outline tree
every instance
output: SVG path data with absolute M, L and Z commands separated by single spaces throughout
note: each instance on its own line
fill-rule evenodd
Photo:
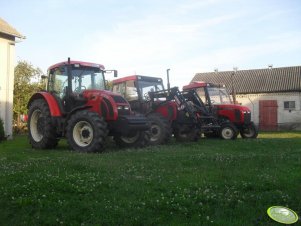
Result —
M 27 115 L 27 104 L 30 98 L 33 94 L 39 90 L 43 89 L 43 84 L 41 80 L 42 71 L 38 68 L 33 67 L 31 64 L 25 61 L 19 61 L 16 67 L 15 67 L 14 90 L 13 110 L 14 114 L 14 124 L 17 128 L 16 129 L 20 130 L 22 126 L 21 119 L 21 115 Z
M 5 140 L 5 135 L 3 121 L 0 117 L 0 142 L 4 140 Z
M 112 90 L 113 88 L 113 81 L 111 80 L 107 80 L 106 86 L 108 87 L 105 87 L 109 90 Z

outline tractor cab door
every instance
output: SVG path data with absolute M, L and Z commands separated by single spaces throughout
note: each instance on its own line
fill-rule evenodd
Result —
M 52 70 L 49 72 L 49 76 L 48 91 L 54 96 L 57 101 L 58 105 L 60 106 L 61 112 L 66 113 L 71 111 L 76 107 L 83 106 L 86 102 L 86 101 L 81 95 L 81 94 L 86 87 L 83 84 L 85 83 L 81 80 L 79 83 L 79 78 L 75 76 L 72 76 L 72 87 L 68 88 L 68 76 L 65 67 L 59 67 L 61 68 L 56 68 Z
M 65 71 L 61 69 L 63 68 L 57 68 L 50 71 L 49 72 L 48 86 L 47 88 L 48 92 L 50 92 L 56 100 L 60 108 L 61 112 L 67 112 L 66 104 L 64 101 L 65 98 L 67 93 L 68 79 L 68 77 L 66 73 L 63 72 Z

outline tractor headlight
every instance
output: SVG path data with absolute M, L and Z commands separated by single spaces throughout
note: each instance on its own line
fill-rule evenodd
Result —
M 126 105 L 119 105 L 118 107 L 117 105 L 118 114 L 123 115 L 129 115 L 131 113 L 130 108 L 130 106 Z

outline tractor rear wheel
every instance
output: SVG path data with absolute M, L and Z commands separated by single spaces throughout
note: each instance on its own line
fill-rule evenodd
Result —
M 122 135 L 118 135 L 120 134 L 114 136 L 114 140 L 119 147 L 126 148 L 141 148 L 147 146 L 149 143 L 150 138 L 150 134 L 149 131 L 135 131 L 130 134 L 126 136 Z
M 70 119 L 67 124 L 67 133 L 66 135 L 68 144 L 73 150 L 81 152 L 94 152 L 103 151 L 106 138 L 107 134 L 108 134 L 107 129 L 107 124 L 102 117 L 100 117 L 97 113 L 86 110 L 81 110 L 72 115 Z
M 237 138 L 239 132 L 234 124 L 230 122 L 226 122 L 222 124 L 220 128 L 220 137 L 223 139 L 228 140 L 232 139 L 232 140 Z
M 151 125 L 150 132 L 150 139 L 149 144 L 152 145 L 157 145 L 167 143 L 171 138 L 172 133 L 171 130 L 171 126 L 168 120 L 158 113 L 152 113 L 147 116 L 150 121 Z
M 185 125 L 181 125 L 183 126 L 178 126 L 178 128 L 174 130 L 174 135 L 177 141 L 181 142 L 198 141 L 200 137 L 200 134 L 198 129 L 193 127 L 194 126 Z
M 241 129 L 240 133 L 242 138 L 256 138 L 258 135 L 258 130 L 254 123 L 255 122 L 251 122 L 248 126 L 245 126 L 245 127 Z
M 52 121 L 49 107 L 47 103 L 42 99 L 36 99 L 30 104 L 29 111 L 29 119 L 28 124 L 29 138 L 30 144 L 31 144 L 33 148 L 46 149 L 48 149 L 53 148 L 57 146 L 59 140 L 57 137 L 55 128 L 56 128 Z

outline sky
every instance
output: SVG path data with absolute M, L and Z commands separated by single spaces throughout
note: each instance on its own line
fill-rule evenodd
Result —
M 267 68 L 271 63 L 274 67 L 301 66 L 301 0 L 145 0 L 6 0 L 0 0 L 0 17 L 6 21 L 27 38 L 16 44 L 16 61 L 24 60 L 39 68 L 46 74 L 49 66 L 62 61 L 66 61 L 68 57 L 72 59 L 103 64 L 108 69 L 117 69 L 119 77 L 135 74 L 162 77 L 166 83 L 166 70 L 170 69 L 170 80 L 171 86 L 182 86 L 189 83 L 196 73 L 213 71 L 217 69 L 221 71 L 229 71 L 236 67 L 240 70 Z M 114 76 L 108 75 L 107 79 L 112 80 Z

